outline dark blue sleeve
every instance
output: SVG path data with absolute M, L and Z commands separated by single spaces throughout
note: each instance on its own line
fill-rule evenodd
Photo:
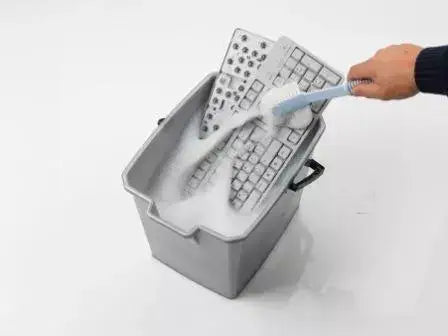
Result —
M 442 46 L 440 47 L 432 47 L 423 49 L 417 57 L 415 68 L 415 80 L 418 88 L 421 92 L 437 94 L 448 94 L 448 46 Z

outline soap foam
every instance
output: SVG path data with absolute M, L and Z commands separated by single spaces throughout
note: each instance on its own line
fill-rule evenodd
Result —
M 275 116 L 273 112 L 274 107 L 284 101 L 292 98 L 302 93 L 298 85 L 294 82 L 290 82 L 279 88 L 273 88 L 267 92 L 262 98 L 259 105 L 260 112 L 263 116 L 264 121 L 270 122 L 272 126 L 279 126 L 286 125 L 289 127 L 296 129 L 305 129 L 311 122 L 314 116 L 310 106 L 308 105 L 294 112 L 279 116 Z
M 249 214 L 235 211 L 231 206 L 228 199 L 230 189 L 232 166 L 232 160 L 224 156 L 216 171 L 213 185 L 206 190 L 199 190 L 192 196 L 186 199 L 183 195 L 183 190 L 195 169 L 205 156 L 230 134 L 236 128 L 259 115 L 252 113 L 236 114 L 226 120 L 218 130 L 205 139 L 198 139 L 198 127 L 200 123 L 200 115 L 198 114 L 193 117 L 185 129 L 180 139 L 178 148 L 172 153 L 156 183 L 151 190 L 151 195 L 155 202 L 160 214 L 161 218 L 180 228 L 184 231 L 190 231 L 197 227 L 207 228 L 227 237 L 238 236 L 245 232 L 254 222 L 258 213 L 255 211 Z
M 229 136 L 233 130 L 258 117 L 262 117 L 267 127 L 268 136 L 274 136 L 278 126 L 288 123 L 290 119 L 283 117 L 277 117 L 272 114 L 273 104 L 269 104 L 269 98 L 250 111 L 233 115 L 222 121 L 220 128 L 205 139 L 198 139 L 198 129 L 200 122 L 200 114 L 198 113 L 191 119 L 180 138 L 178 147 L 170 156 L 156 184 L 151 189 L 151 195 L 155 202 L 161 217 L 165 220 L 185 231 L 189 232 L 197 227 L 207 228 L 227 237 L 238 236 L 247 231 L 260 213 L 260 209 L 256 209 L 249 214 L 234 210 L 231 206 L 228 199 L 230 189 L 232 166 L 232 160 L 225 156 L 218 167 L 211 187 L 206 190 L 199 190 L 191 197 L 185 198 L 183 191 L 189 179 L 198 165 L 218 144 Z M 308 119 L 299 116 L 304 113 L 297 113 L 299 119 L 303 120 Z M 303 127 L 303 123 L 297 126 Z M 276 96 L 279 92 L 274 92 Z

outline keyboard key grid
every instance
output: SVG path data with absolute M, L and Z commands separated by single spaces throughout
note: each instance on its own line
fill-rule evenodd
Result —
M 273 44 L 270 40 L 241 29 L 236 29 L 230 42 L 218 76 L 209 99 L 200 128 L 200 137 L 207 137 L 210 133 L 219 129 L 220 121 L 234 113 L 240 108 L 246 110 L 251 106 L 251 102 L 256 99 L 263 88 L 258 84 L 253 82 L 255 75 L 258 70 L 265 61 L 270 50 Z

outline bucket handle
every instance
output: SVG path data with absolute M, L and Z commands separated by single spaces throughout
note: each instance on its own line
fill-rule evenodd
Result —
M 296 183 L 295 183 L 293 179 L 290 183 L 289 187 L 292 191 L 296 191 L 302 189 L 316 180 L 322 175 L 325 169 L 325 167 L 313 159 L 309 159 L 305 162 L 304 166 L 311 168 L 313 171 L 311 174 L 304 178 L 300 181 Z

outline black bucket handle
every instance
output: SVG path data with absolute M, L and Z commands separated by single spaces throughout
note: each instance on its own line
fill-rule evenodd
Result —
M 325 169 L 325 167 L 313 159 L 309 159 L 305 162 L 304 166 L 311 168 L 313 171 L 312 173 L 300 181 L 296 183 L 295 184 L 294 180 L 290 182 L 289 189 L 293 190 L 291 191 L 296 191 L 301 189 L 312 183 L 320 177 L 323 173 Z

